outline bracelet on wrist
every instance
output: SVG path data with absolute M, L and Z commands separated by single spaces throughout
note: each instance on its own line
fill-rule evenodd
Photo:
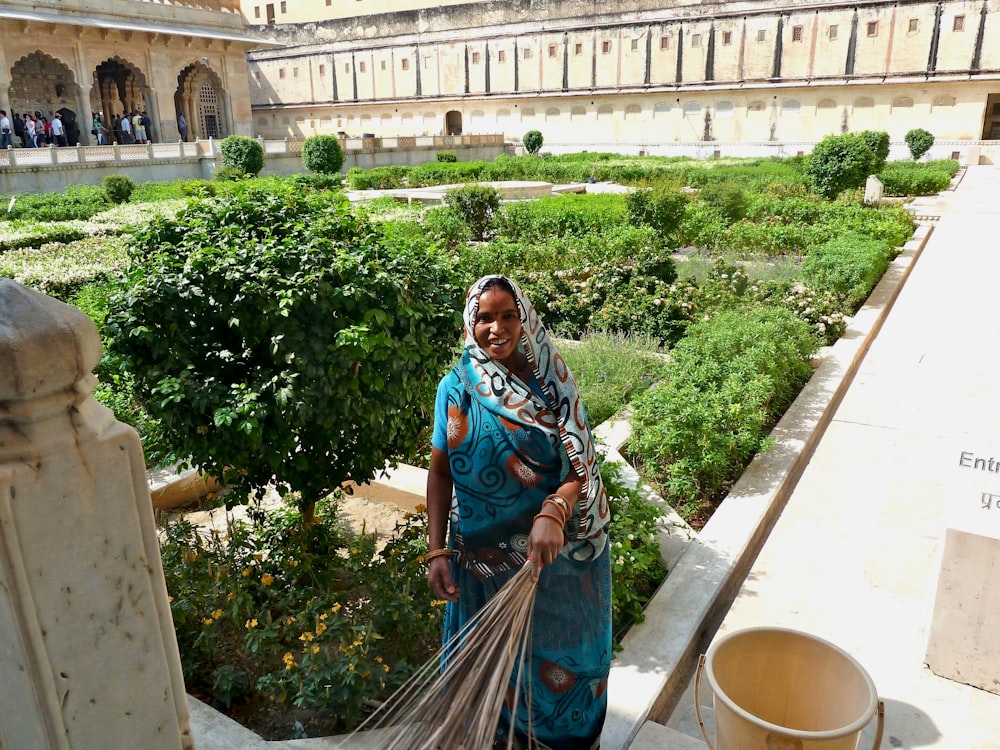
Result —
M 568 519 L 571 515 L 571 508 L 567 500 L 560 495 L 555 493 L 554 493 L 547 496 L 543 502 L 548 502 L 553 504 L 560 508 L 565 518 Z
M 450 558 L 453 554 L 451 549 L 447 548 L 439 548 L 439 549 L 428 551 L 424 556 L 424 561 L 428 562 L 433 559 L 439 557 L 446 557 Z
M 550 513 L 544 512 L 544 511 L 534 516 L 533 520 L 536 521 L 540 518 L 546 518 L 555 521 L 561 527 L 565 525 L 565 519 Z

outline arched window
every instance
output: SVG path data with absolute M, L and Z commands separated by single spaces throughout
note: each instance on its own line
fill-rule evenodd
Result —
M 861 97 L 856 99 L 854 103 L 854 108 L 855 110 L 859 109 L 874 108 L 874 100 L 870 97 Z
M 545 114 L 546 118 L 553 118 L 561 116 L 561 110 L 555 107 L 547 108 Z
M 951 107 L 956 105 L 956 98 L 953 96 L 944 95 L 935 97 L 932 102 L 932 107 Z
M 697 114 L 701 112 L 701 104 L 696 101 L 689 101 L 684 103 L 683 112 L 687 115 L 693 114 Z
M 603 104 L 598 107 L 598 116 L 613 116 L 613 106 L 609 104 Z
M 836 100 L 828 98 L 824 98 L 819 101 L 817 105 L 817 110 L 834 109 L 837 107 Z
M 796 99 L 787 99 L 782 101 L 781 106 L 782 114 L 790 115 L 799 114 L 801 110 L 801 102 Z
M 657 102 L 654 107 L 654 117 L 661 114 L 665 114 L 671 112 L 671 104 L 668 102 Z
M 724 100 L 716 103 L 715 108 L 716 118 L 728 119 L 733 117 L 734 109 L 733 101 Z
M 914 102 L 912 98 L 903 96 L 893 98 L 892 103 L 892 109 L 901 108 L 910 108 L 914 106 Z
M 642 109 L 640 105 L 636 104 L 628 104 L 625 108 L 625 116 L 627 117 L 630 115 L 637 115 L 641 114 Z
M 765 102 L 762 100 L 753 100 L 748 105 L 748 111 L 753 112 L 761 112 L 765 110 L 766 106 Z
M 586 108 L 581 106 L 574 106 L 571 110 L 571 117 L 581 117 L 586 116 Z

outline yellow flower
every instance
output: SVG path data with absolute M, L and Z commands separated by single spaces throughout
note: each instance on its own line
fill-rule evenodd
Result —
M 286 670 L 292 670 L 296 664 L 293 654 L 290 652 L 286 652 L 282 658 Z
M 289 616 L 285 621 L 286 626 L 289 626 L 295 622 L 296 622 L 296 618 L 293 616 Z
M 347 665 L 350 672 L 355 670 L 355 664 L 351 663 Z
M 415 509 L 418 513 L 422 513 L 426 511 L 426 505 L 422 504 L 415 505 Z
M 299 636 L 299 639 L 305 642 L 311 642 L 314 638 L 313 633 L 306 631 Z
M 328 627 L 322 622 L 317 624 L 316 631 L 316 636 L 319 636 L 323 634 Z
M 269 586 L 273 583 L 274 579 L 273 575 L 269 574 L 270 573 L 266 573 L 261 577 L 261 582 L 265 587 Z
M 216 620 L 217 620 L 223 617 L 224 613 L 225 612 L 221 609 L 217 609 L 212 612 L 212 618 Z
M 242 571 L 242 577 L 246 578 L 250 576 L 251 572 L 249 568 L 244 568 Z
M 384 672 L 388 673 L 390 671 L 390 667 L 387 665 L 383 665 L 383 668 Z
M 174 598 L 173 597 L 168 595 L 168 603 L 172 603 L 174 600 Z
M 321 622 L 326 620 L 328 617 L 328 613 L 323 613 L 319 615 L 319 619 Z
M 299 561 L 294 559 L 288 561 L 289 566 L 294 568 L 299 566 Z
M 335 614 L 339 612 L 342 607 L 342 605 L 338 602 L 336 603 L 335 603 L 331 609 L 331 612 L 335 613 Z
M 246 621 L 245 626 L 247 629 L 251 629 L 256 628 L 258 624 L 258 620 L 255 618 Z
M 320 646 L 318 644 L 314 644 L 311 649 L 312 654 L 318 654 L 320 650 Z
M 213 618 L 209 617 L 208 618 L 204 618 L 202 622 L 203 622 L 204 625 L 212 625 L 215 621 Z
M 227 595 L 227 601 L 231 602 L 235 600 L 236 596 L 237 595 L 233 592 L 229 592 Z

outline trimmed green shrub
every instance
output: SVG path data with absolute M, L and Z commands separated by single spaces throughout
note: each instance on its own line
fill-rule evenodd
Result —
M 151 414 L 160 419 L 178 453 L 231 487 L 226 502 L 237 503 L 273 484 L 282 492 L 298 491 L 306 516 L 316 500 L 348 480 L 367 482 L 391 455 L 407 453 L 429 416 L 416 408 L 449 362 L 460 328 L 459 313 L 465 289 L 456 282 L 451 259 L 423 244 L 385 248 L 372 228 L 357 218 L 341 195 L 290 189 L 282 193 L 255 190 L 210 201 L 192 202 L 177 219 L 156 221 L 134 236 L 135 255 L 146 262 L 134 264 L 107 320 L 112 350 L 136 377 L 136 391 Z
M 833 199 L 843 190 L 862 187 L 872 170 L 875 158 L 870 148 L 861 136 L 854 134 L 845 134 L 836 136 L 828 136 L 817 144 L 808 161 L 806 172 L 815 192 L 829 199 Z
M 127 202 L 135 190 L 136 185 L 127 175 L 106 175 L 102 181 L 102 186 L 106 195 L 112 203 L 119 204 Z
M 542 241 L 553 236 L 581 235 L 593 232 L 601 232 L 627 223 L 624 199 L 620 195 L 608 194 L 569 194 L 545 197 L 531 201 L 514 202 L 503 205 L 495 218 L 495 225 L 500 235 L 522 241 Z
M 448 191 L 445 196 L 444 203 L 453 209 L 468 227 L 473 239 L 481 241 L 485 240 L 493 219 L 501 204 L 501 195 L 496 188 L 485 185 L 472 184 Z
M 726 310 L 708 320 L 692 325 L 684 339 L 673 349 L 662 383 L 634 399 L 630 448 L 641 459 L 645 475 L 665 490 L 665 496 L 695 522 L 706 504 L 719 502 L 755 454 L 769 445 L 767 433 L 811 376 L 810 357 L 819 344 L 807 325 L 785 309 L 753 306 Z
M 730 183 L 712 183 L 701 189 L 698 194 L 698 200 L 713 208 L 723 217 L 731 223 L 737 222 L 746 215 L 747 207 L 747 198 L 745 192 L 737 185 Z
M 867 144 L 873 155 L 873 161 L 870 167 L 870 174 L 876 174 L 885 166 L 890 150 L 890 141 L 889 134 L 884 131 L 876 131 L 866 130 L 858 134 Z
M 63 193 L 43 193 L 39 194 L 27 193 L 17 195 L 14 205 L 4 216 L 9 220 L 25 219 L 40 222 L 53 222 L 88 219 L 112 205 L 102 187 L 93 185 L 75 185 L 66 188 Z M 10 196 L 3 196 L 0 200 L 4 206 L 9 205 Z
M 884 194 L 894 196 L 919 196 L 936 194 L 948 188 L 953 175 L 945 170 L 921 163 L 914 168 L 899 164 L 889 164 L 878 176 L 883 185 Z
M 346 174 L 346 179 L 350 188 L 355 190 L 378 189 L 398 189 L 406 186 L 408 174 L 412 168 L 405 166 L 387 166 L 368 170 L 358 167 L 351 167 Z
M 634 226 L 649 226 L 665 237 L 674 235 L 684 217 L 689 200 L 685 195 L 676 190 L 662 187 L 642 189 L 626 194 L 625 203 L 629 223 Z
M 801 267 L 802 280 L 810 287 L 832 293 L 842 305 L 842 311 L 852 315 L 870 293 L 887 270 L 890 260 L 889 248 L 886 242 L 853 233 L 848 233 L 820 245 L 811 248 Z
M 527 152 L 532 155 L 536 155 L 543 145 L 544 139 L 542 133 L 537 130 L 530 130 L 524 134 L 522 141 Z
M 312 172 L 328 175 L 335 175 L 339 173 L 344 161 L 344 155 L 338 138 L 330 135 L 317 135 L 306 138 L 303 144 L 302 157 L 304 166 Z
M 51 243 L 68 243 L 82 239 L 87 236 L 83 230 L 76 226 L 56 223 L 50 224 L 42 224 L 29 223 L 28 225 L 17 229 L 7 229 L 0 238 L 0 271 L 11 266 L 15 262 L 11 255 L 2 255 L 11 251 L 29 248 L 40 248 Z M 14 273 L 9 271 L 3 271 L 0 275 L 14 278 Z
M 264 153 L 262 145 L 255 139 L 249 136 L 231 135 L 224 138 L 220 143 L 220 150 L 222 154 L 222 162 L 223 168 L 228 167 L 245 175 L 256 176 L 264 167 Z
M 470 230 L 468 225 L 454 208 L 447 206 L 438 206 L 428 209 L 423 218 L 423 227 L 428 238 L 436 242 L 446 249 L 453 249 L 470 239 Z M 493 273 L 497 270 L 489 270 L 473 278 L 477 278 L 488 273 Z
M 914 161 L 918 160 L 933 146 L 935 139 L 931 133 L 924 129 L 920 128 L 916 128 L 907 132 L 904 139 L 909 149 L 911 156 Z
M 449 163 L 453 163 L 458 161 L 457 155 L 451 151 L 441 151 L 436 153 L 436 161 L 439 162 Z

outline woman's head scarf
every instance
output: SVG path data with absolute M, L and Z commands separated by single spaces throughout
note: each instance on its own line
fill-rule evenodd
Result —
M 601 479 L 596 451 L 584 408 L 576 383 L 565 362 L 554 346 L 536 310 L 516 283 L 502 276 L 490 275 L 479 279 L 469 290 L 464 311 L 465 339 L 460 376 L 467 391 L 497 413 L 514 414 L 517 421 L 539 429 L 557 431 L 569 462 L 584 484 L 581 499 L 572 513 L 579 522 L 574 536 L 563 552 L 575 559 L 592 559 L 603 551 L 607 538 L 607 525 L 610 519 L 607 497 Z M 480 296 L 490 286 L 506 291 L 503 286 L 496 286 L 495 279 L 505 282 L 513 291 L 522 326 L 520 345 L 549 403 L 545 404 L 502 365 L 481 349 L 475 340 L 474 331 Z

